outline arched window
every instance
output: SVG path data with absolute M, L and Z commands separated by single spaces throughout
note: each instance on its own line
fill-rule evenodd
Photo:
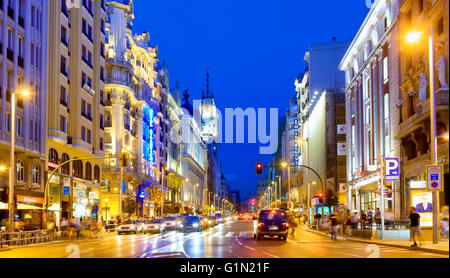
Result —
M 40 184 L 40 170 L 38 165 L 34 164 L 32 164 L 32 183 L 36 184 Z
M 24 162 L 20 160 L 17 161 L 16 177 L 17 181 L 24 181 Z
M 85 172 L 85 179 L 90 180 L 92 180 L 92 167 L 90 162 L 88 162 L 86 163 Z
M 98 165 L 95 165 L 94 168 L 94 178 L 95 182 L 100 182 L 100 169 Z
M 81 160 L 77 160 L 73 162 L 73 175 L 78 178 L 83 178 L 83 165 Z
M 70 175 L 70 163 L 68 163 L 64 165 L 61 168 L 61 173 L 65 175 Z M 61 157 L 61 164 L 69 160 L 70 159 L 68 155 L 65 153 L 63 153 Z
M 53 164 L 59 164 L 58 157 L 58 153 L 55 149 L 51 148 L 50 150 L 49 148 L 49 154 L 48 161 Z M 49 166 L 49 170 L 53 170 L 57 167 L 53 167 Z

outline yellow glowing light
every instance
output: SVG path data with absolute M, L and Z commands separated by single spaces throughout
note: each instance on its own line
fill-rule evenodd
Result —
M 8 169 L 8 167 L 4 166 L 0 166 L 0 171 L 4 171 Z
M 422 33 L 417 31 L 413 31 L 413 32 L 408 33 L 406 37 L 406 40 L 410 43 L 415 43 L 420 40 L 421 36 L 422 38 Z
M 284 162 L 280 165 L 284 168 L 286 168 L 288 166 L 286 162 Z
M 23 96 L 27 96 L 30 95 L 30 92 L 26 90 L 23 90 L 18 93 Z

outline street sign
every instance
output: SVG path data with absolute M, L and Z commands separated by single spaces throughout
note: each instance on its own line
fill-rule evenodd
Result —
M 64 186 L 63 189 L 63 195 L 70 195 L 70 186 Z
M 392 190 L 390 188 L 384 187 L 383 190 L 383 196 L 386 196 L 392 193 Z M 379 195 L 381 195 L 381 188 L 377 188 L 379 189 L 375 190 L 375 194 L 376 193 Z
M 385 158 L 385 163 L 384 167 L 385 171 L 384 172 L 386 181 L 400 181 L 399 161 L 399 159 L 397 158 Z
M 442 191 L 443 189 L 442 183 L 443 169 L 443 165 L 428 165 L 427 167 L 426 165 L 427 181 L 427 191 Z

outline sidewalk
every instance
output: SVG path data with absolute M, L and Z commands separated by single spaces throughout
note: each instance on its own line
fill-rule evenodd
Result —
M 407 249 L 412 250 L 417 250 L 434 253 L 441 254 L 449 254 L 449 241 L 442 240 L 436 245 L 429 241 L 423 241 L 424 244 L 414 248 L 410 246 L 413 244 L 409 241 L 379 240 L 371 240 L 353 237 L 340 236 L 336 237 L 341 240 L 345 240 L 355 242 L 388 246 Z M 314 233 L 322 235 L 322 236 L 331 237 L 330 233 L 323 231 L 319 231 L 313 230 L 303 226 L 301 226 L 300 229 Z

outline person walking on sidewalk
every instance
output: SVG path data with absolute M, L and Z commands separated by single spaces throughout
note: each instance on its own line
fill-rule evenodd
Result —
M 294 237 L 296 236 L 296 232 L 297 222 L 298 222 L 296 217 L 295 214 L 291 213 L 289 213 L 288 216 L 289 232 L 290 236 Z
M 335 240 L 337 240 L 337 232 L 339 228 L 339 222 L 337 218 L 337 216 L 334 212 L 329 215 L 329 225 L 332 239 Z
M 410 222 L 410 233 L 411 241 L 414 241 L 413 245 L 410 246 L 412 247 L 416 247 L 418 246 L 416 242 L 416 236 L 418 237 L 421 245 L 423 244 L 422 236 L 420 228 L 420 217 L 419 213 L 416 213 L 416 211 L 415 207 L 411 207 L 410 210 L 409 216 Z

